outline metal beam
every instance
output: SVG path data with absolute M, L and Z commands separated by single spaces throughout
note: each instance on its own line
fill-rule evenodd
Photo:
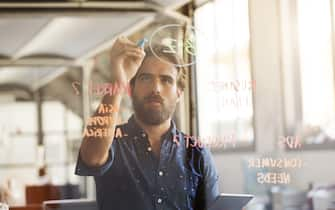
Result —
M 186 16 L 181 13 L 176 11 L 176 10 L 189 3 L 193 1 L 190 0 L 179 0 L 172 4 L 167 5 L 163 5 L 156 3 L 157 4 L 153 4 L 149 5 L 159 14 L 162 14 L 172 18 L 175 19 L 188 23 L 191 23 L 191 21 L 190 17 Z
M 199 8 L 211 2 L 214 2 L 214 0 L 203 0 L 203 1 L 196 3 L 195 2 L 195 7 L 198 8 Z
M 35 103 L 36 101 L 37 117 L 37 124 L 38 130 L 37 132 L 38 146 L 43 146 L 44 144 L 43 126 L 42 117 L 43 119 L 42 104 L 42 95 L 41 91 L 37 91 L 34 93 Z
M 124 10 L 140 10 L 142 9 L 147 10 L 149 7 L 150 3 L 138 1 L 130 1 L 124 2 L 124 1 L 102 2 L 97 1 L 91 2 L 60 2 L 54 1 L 56 2 L 31 2 L 27 3 L 23 2 L 12 2 L 0 3 L 0 8 L 5 9 L 49 9 L 47 8 L 54 9 L 79 9 L 83 8 L 96 9 L 114 9 L 119 10 L 117 9 Z
M 170 10 L 165 10 L 167 9 L 163 10 L 162 9 L 161 14 L 162 14 L 174 19 L 181 21 L 185 23 L 190 24 L 192 23 L 192 19 L 191 18 L 186 16 L 187 15 L 183 15 L 183 14 L 176 11 Z
M 30 3 L 0 3 L 0 17 L 37 16 L 41 16 L 41 15 L 49 17 L 66 16 L 86 16 L 91 14 L 96 15 L 100 15 L 104 16 L 110 14 L 110 12 L 122 11 L 133 12 L 155 12 L 159 14 L 164 14 L 178 20 L 185 21 L 189 22 L 189 17 L 186 16 L 176 11 L 174 11 L 186 4 L 192 2 L 189 0 L 181 0 L 183 1 L 178 1 L 173 4 L 166 6 L 155 3 L 144 2 L 135 1 L 123 2 L 119 1 L 113 2 L 98 2 L 100 1 L 92 2 L 44 2 L 38 3 L 34 2 Z
M 3 91 L 4 91 L 21 90 L 25 92 L 29 95 L 29 97 L 33 98 L 33 92 L 28 86 L 20 84 L 14 83 L 0 83 L 0 92 Z
M 143 10 L 115 10 L 106 8 L 104 9 L 90 9 L 86 8 L 76 9 L 59 9 L 55 8 L 41 9 L 42 8 L 36 9 L 22 9 L 18 8 L 6 9 L 0 7 L 0 17 L 3 18 L 19 19 L 26 18 L 47 18 L 70 17 L 109 17 L 113 14 L 117 14 L 120 13 L 124 14 L 125 12 L 134 13 L 145 13 L 152 14 L 150 13 L 157 13 L 151 9 Z
M 192 2 L 192 0 L 179 0 L 174 3 L 169 5 L 168 5 L 166 9 L 172 10 L 176 10 L 187 4 Z
M 89 1 L 81 2 L 83 1 L 71 2 L 56 2 L 58 1 L 50 2 L 31 2 L 27 3 L 23 2 L 12 2 L 0 3 L 0 9 L 86 9 L 102 9 L 125 10 L 130 11 L 134 10 L 138 11 L 145 10 L 152 10 L 158 7 L 163 7 L 170 10 L 175 10 L 185 5 L 186 4 L 191 2 L 191 0 L 179 0 L 174 2 L 167 5 L 163 5 L 157 2 L 160 1 L 151 1 L 153 2 L 145 1 L 108 1 L 110 2 L 102 1 Z
M 11 67 L 15 66 L 28 67 L 32 66 L 43 67 L 50 67 L 69 66 L 73 66 L 74 64 L 74 60 L 70 59 L 54 58 L 56 57 L 51 56 L 43 57 L 45 56 L 41 57 L 16 59 L 10 59 L 4 58 L 0 59 L 0 67 Z
M 331 26 L 331 33 L 332 37 L 331 41 L 332 47 L 332 60 L 333 72 L 333 76 L 334 80 L 332 81 L 335 81 L 335 22 L 334 20 L 335 16 L 334 11 L 333 7 L 334 9 L 334 4 L 333 0 L 330 0 L 330 10 L 331 20 L 330 18 Z M 335 82 L 334 84 L 334 90 L 335 88 Z M 334 93 L 335 95 L 335 92 Z

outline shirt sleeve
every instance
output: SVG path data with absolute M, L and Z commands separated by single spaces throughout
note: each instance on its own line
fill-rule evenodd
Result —
M 111 147 L 110 147 L 107 161 L 101 166 L 97 167 L 91 167 L 85 164 L 81 157 L 79 152 L 75 170 L 75 174 L 81 176 L 102 176 L 111 166 L 113 162 L 114 158 L 114 145 L 113 143 Z
M 204 203 L 205 205 L 205 209 L 208 209 L 214 202 L 218 197 L 220 195 L 219 188 L 219 177 L 217 171 L 215 167 L 213 158 L 210 152 L 206 147 L 202 151 L 202 157 L 203 159 L 202 163 L 203 173 L 203 178 L 202 187 L 201 185 L 202 190 L 201 190 L 204 195 L 202 195 L 203 199 L 205 199 Z

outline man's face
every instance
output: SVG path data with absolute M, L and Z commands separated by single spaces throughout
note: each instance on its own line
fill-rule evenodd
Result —
M 135 84 L 132 91 L 132 101 L 134 109 L 136 116 L 144 123 L 150 125 L 158 125 L 162 123 L 171 117 L 174 111 L 181 94 L 181 90 L 177 86 L 177 77 L 178 73 L 176 68 L 171 64 L 163 62 L 152 56 L 144 59 L 135 79 Z

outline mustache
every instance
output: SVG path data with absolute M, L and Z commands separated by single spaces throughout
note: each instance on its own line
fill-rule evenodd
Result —
M 143 99 L 146 101 L 156 101 L 162 104 L 163 104 L 164 100 L 163 99 L 160 95 L 149 95 L 151 96 L 147 96 Z

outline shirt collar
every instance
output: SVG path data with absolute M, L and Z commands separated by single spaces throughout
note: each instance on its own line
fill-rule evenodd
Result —
M 139 126 L 135 119 L 134 113 L 129 119 L 127 124 L 128 129 L 128 133 L 133 136 L 147 136 L 146 132 Z M 162 136 L 163 139 L 169 135 L 175 136 L 177 133 L 177 131 L 175 123 L 172 119 L 169 130 Z

